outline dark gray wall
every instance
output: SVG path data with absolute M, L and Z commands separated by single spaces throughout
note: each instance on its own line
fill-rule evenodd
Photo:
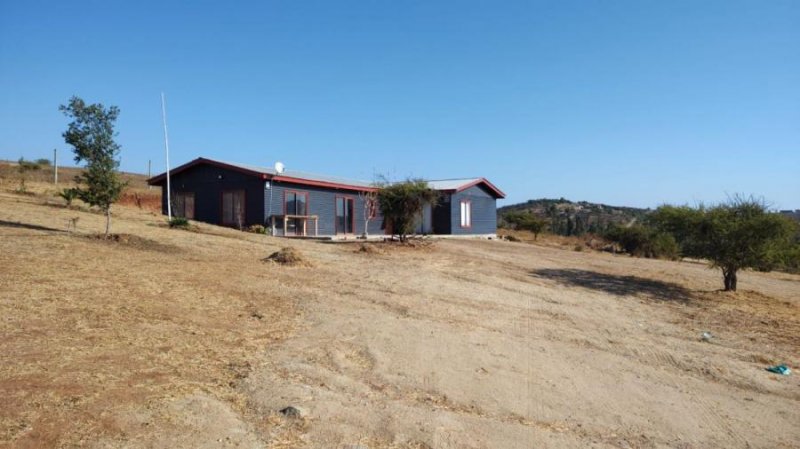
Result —
M 456 235 L 481 234 L 496 234 L 497 222 L 496 200 L 483 185 L 477 185 L 459 192 L 452 194 L 450 200 L 450 224 L 451 234 Z M 471 216 L 472 226 L 469 228 L 462 228 L 460 218 L 460 204 L 462 200 L 467 200 L 471 201 Z
M 195 220 L 215 224 L 221 224 L 221 200 L 222 192 L 226 190 L 245 190 L 245 215 L 246 225 L 262 224 L 264 216 L 264 181 L 255 176 L 211 165 L 201 164 L 190 168 L 182 172 L 171 176 L 171 188 L 173 193 L 182 192 L 195 192 Z M 162 213 L 167 214 L 166 179 L 162 187 Z
M 433 234 L 442 234 L 446 235 L 451 233 L 452 224 L 451 221 L 451 195 L 447 193 L 443 193 L 440 198 L 439 201 L 433 210 Z
M 340 196 L 354 198 L 355 216 L 355 235 L 361 235 L 364 231 L 364 203 L 359 197 L 358 192 L 354 191 L 327 187 L 318 187 L 292 183 L 280 182 L 273 182 L 271 190 L 265 191 L 263 208 L 265 221 L 268 221 L 270 214 L 277 215 L 284 215 L 284 193 L 288 190 L 300 192 L 308 192 L 307 215 L 319 215 L 319 236 L 330 236 L 335 235 L 335 197 Z M 378 209 L 377 216 L 369 221 L 369 235 L 383 235 L 384 231 L 380 228 L 383 220 Z M 283 235 L 282 221 L 278 219 L 277 224 L 278 231 L 276 235 Z M 313 222 L 309 221 L 307 233 L 313 236 Z

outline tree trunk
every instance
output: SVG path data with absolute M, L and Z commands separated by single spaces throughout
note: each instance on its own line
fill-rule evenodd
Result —
M 109 206 L 106 210 L 106 220 L 105 235 L 108 236 L 110 232 L 111 218 L 111 209 Z
M 737 268 L 723 268 L 724 284 L 724 291 L 737 291 Z

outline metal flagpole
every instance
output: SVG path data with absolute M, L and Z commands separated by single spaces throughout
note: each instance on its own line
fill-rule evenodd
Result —
M 171 220 L 172 217 L 171 212 L 171 189 L 170 172 L 169 153 L 168 136 L 166 118 L 165 101 L 165 97 L 163 92 L 161 93 L 162 113 L 162 117 L 164 129 L 165 146 L 166 160 L 166 174 L 167 188 L 166 186 L 168 219 Z

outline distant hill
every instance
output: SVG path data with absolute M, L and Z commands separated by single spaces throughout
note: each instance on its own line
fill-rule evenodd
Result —
M 587 233 L 601 233 L 613 225 L 619 225 L 626 226 L 642 220 L 649 213 L 650 209 L 616 206 L 588 202 L 584 201 L 576 202 L 561 198 L 559 199 L 535 199 L 522 203 L 505 206 L 498 209 L 499 225 L 504 225 L 503 216 L 510 212 L 530 212 L 549 221 L 549 229 L 552 233 L 560 235 L 581 235 Z

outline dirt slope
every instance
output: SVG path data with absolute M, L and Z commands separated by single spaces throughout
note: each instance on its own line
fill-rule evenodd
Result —
M 275 239 L 201 225 L 198 233 L 165 229 L 161 218 L 134 208 L 120 208 L 114 230 L 136 236 L 115 244 L 80 235 L 103 227 L 101 216 L 41 204 L 42 198 L 0 193 L 0 397 L 0 441 L 8 447 L 166 447 L 451 448 L 613 447 L 631 448 L 796 447 L 800 437 L 800 377 L 768 374 L 763 367 L 778 361 L 800 366 L 800 277 L 780 274 L 743 273 L 739 294 L 718 293 L 719 275 L 699 264 L 656 261 L 506 242 L 445 241 L 412 250 L 380 246 L 371 251 L 357 251 L 358 246 Z M 304 253 L 313 266 L 290 268 L 261 260 L 286 244 Z M 69 217 L 80 216 L 77 234 L 64 232 Z M 288 418 L 277 411 L 292 404 L 304 415 Z M 715 335 L 710 343 L 699 340 L 703 330 Z

